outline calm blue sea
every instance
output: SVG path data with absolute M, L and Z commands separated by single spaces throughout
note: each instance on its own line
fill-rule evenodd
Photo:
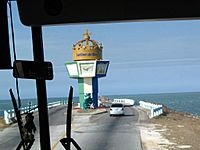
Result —
M 177 111 L 186 112 L 191 113 L 191 114 L 200 116 L 200 92 L 191 92 L 189 93 L 176 93 L 158 94 L 149 94 L 131 95 L 121 95 L 115 96 L 117 95 L 110 96 L 108 97 L 112 99 L 115 98 L 130 98 L 135 100 L 137 104 L 140 100 L 151 102 L 160 103 L 165 105 L 172 109 L 176 110 Z
M 174 110 L 178 111 L 191 113 L 191 114 L 200 116 L 200 92 L 192 92 L 188 93 L 177 93 L 153 94 L 149 94 L 129 95 L 116 95 L 104 96 L 107 97 L 110 99 L 119 98 L 129 98 L 134 99 L 137 104 L 140 100 L 152 102 L 159 103 L 163 104 Z M 11 100 L 0 100 L 0 116 L 2 116 L 4 110 L 12 109 L 12 104 Z M 36 99 L 23 99 L 22 102 L 22 107 L 28 106 L 28 103 L 31 101 L 33 105 L 36 104 L 37 104 Z M 63 100 L 67 100 L 67 98 L 61 97 L 59 98 L 50 98 L 49 97 L 48 102 L 51 102 Z M 74 102 L 78 102 L 78 97 L 74 97 L 73 100 Z

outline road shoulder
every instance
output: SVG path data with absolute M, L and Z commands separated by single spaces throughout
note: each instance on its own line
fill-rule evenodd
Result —
M 199 139 L 200 131 L 200 118 L 196 116 L 182 112 L 177 112 L 173 110 L 170 110 L 168 114 L 154 118 L 150 119 L 148 119 L 146 111 L 139 107 L 135 108 L 138 110 L 139 115 L 138 126 L 140 130 L 141 138 L 143 145 L 143 149 L 148 150 L 156 149 L 169 150 L 183 150 L 181 149 L 195 150 L 199 149 L 200 145 L 200 137 Z
M 158 149 L 167 150 L 168 145 L 173 144 L 167 139 L 163 136 L 161 132 L 165 131 L 163 130 L 158 130 L 157 126 L 159 126 L 158 124 L 152 123 L 147 114 L 148 114 L 148 111 L 138 106 L 136 106 L 135 109 L 136 109 L 138 113 L 138 117 L 137 126 L 140 131 L 142 147 L 143 150 L 147 150 Z

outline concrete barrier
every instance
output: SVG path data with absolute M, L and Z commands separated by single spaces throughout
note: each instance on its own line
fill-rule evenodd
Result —
M 160 115 L 163 114 L 163 105 L 157 104 L 152 103 L 143 101 L 139 101 L 140 108 L 141 106 L 142 108 L 150 110 L 149 118 L 152 118 Z
M 4 110 L 4 119 L 6 124 L 10 124 L 14 122 L 13 121 L 16 116 L 14 109 L 9 109 L 11 110 Z M 31 110 L 30 112 L 37 112 L 38 110 L 37 105 L 30 105 L 32 106 L 28 106 L 26 107 L 20 108 L 20 113 L 23 114 L 29 112 L 29 110 Z M 67 104 L 63 101 L 58 101 L 54 102 L 48 103 L 48 108 L 56 107 L 57 106 Z

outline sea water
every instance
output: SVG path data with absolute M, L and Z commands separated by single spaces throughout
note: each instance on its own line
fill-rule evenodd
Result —
M 108 97 L 112 99 L 115 98 L 127 98 L 134 99 L 137 105 L 140 100 L 149 102 L 153 102 L 163 104 L 170 108 L 171 109 L 182 112 L 192 113 L 191 114 L 200 116 L 200 92 L 189 92 L 187 93 L 173 93 L 155 94 L 149 94 L 131 95 L 121 95 L 115 96 L 117 95 L 110 96 Z
M 127 98 L 134 99 L 136 102 L 137 105 L 140 100 L 150 102 L 153 102 L 163 104 L 170 108 L 171 109 L 178 111 L 185 112 L 200 116 L 200 92 L 190 92 L 186 93 L 173 93 L 153 94 L 149 94 L 129 95 L 114 95 L 104 96 L 110 99 L 119 98 Z M 4 110 L 13 109 L 12 102 L 11 100 L 0 100 L 0 116 L 2 116 Z M 22 106 L 20 107 L 27 107 L 30 101 L 32 104 L 33 105 L 37 105 L 37 103 L 36 99 L 23 99 L 22 101 L 21 99 Z M 63 97 L 59 97 L 61 98 L 48 98 L 48 103 L 52 102 L 59 101 L 67 100 L 67 98 Z M 78 102 L 78 97 L 74 97 L 73 100 L 74 103 Z

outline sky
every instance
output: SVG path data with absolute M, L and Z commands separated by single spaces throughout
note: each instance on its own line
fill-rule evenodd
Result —
M 111 95 L 134 94 L 163 93 L 190 92 L 200 92 L 200 49 L 200 20 L 187 20 L 183 21 L 164 21 L 113 23 L 95 24 L 79 24 L 69 25 L 65 24 L 57 26 L 43 26 L 43 41 L 45 61 L 51 61 L 53 65 L 54 79 L 50 81 L 46 81 L 48 97 L 67 97 L 70 85 L 74 87 L 74 96 L 78 96 L 77 80 L 69 78 L 64 64 L 68 61 L 72 61 L 72 45 L 83 38 L 82 34 L 87 29 L 92 33 L 91 38 L 103 44 L 103 60 L 110 60 L 110 63 L 106 77 L 99 79 L 99 95 Z M 23 25 L 20 21 L 18 13 L 15 3 L 13 9 L 14 25 L 16 49 L 17 59 L 26 60 L 33 60 L 33 56 L 31 32 L 31 28 Z M 12 88 L 16 94 L 15 78 L 12 75 L 12 70 L 0 70 L 0 100 L 6 99 L 10 99 L 8 90 Z M 20 95 L 21 99 L 30 98 L 35 98 L 37 94 L 35 80 L 25 79 L 19 79 Z M 14 61 L 13 57 L 12 40 L 10 40 L 12 62 Z

